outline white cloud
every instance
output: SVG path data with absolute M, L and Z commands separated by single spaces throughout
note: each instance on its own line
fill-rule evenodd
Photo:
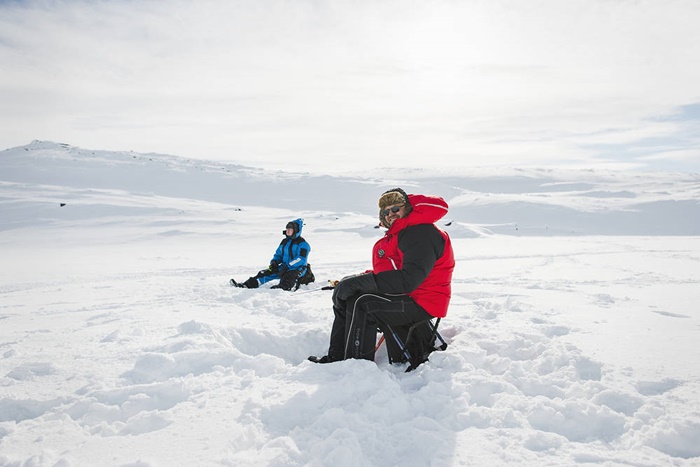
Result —
M 700 163 L 700 149 L 684 149 L 665 151 L 660 152 L 647 156 L 642 157 L 643 160 L 661 160 L 684 161 L 698 163 Z
M 24 144 L 33 139 L 52 139 L 95 148 L 166 152 L 194 157 L 235 159 L 248 163 L 311 165 L 331 159 L 339 165 L 394 165 L 408 161 L 439 163 L 527 165 L 595 162 L 596 152 L 590 145 L 603 134 L 610 144 L 625 144 L 657 134 L 661 124 L 649 124 L 650 119 L 700 101 L 700 30 L 700 5 L 693 1 L 498 1 L 482 3 L 451 0 L 414 2 L 386 1 L 299 2 L 156 1 L 152 2 L 30 2 L 0 6 L 0 98 L 2 102 L 0 147 Z M 662 131 L 671 138 L 683 122 L 664 122 Z

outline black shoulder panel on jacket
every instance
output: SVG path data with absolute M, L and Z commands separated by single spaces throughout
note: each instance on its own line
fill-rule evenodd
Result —
M 398 246 L 403 254 L 402 270 L 380 272 L 376 275 L 379 291 L 383 293 L 409 293 L 416 289 L 428 276 L 438 258 L 442 256 L 445 246 L 445 240 L 437 228 L 432 224 L 420 224 L 404 228 L 398 235 Z
M 445 239 L 434 224 L 421 224 L 410 226 L 406 228 L 399 233 L 398 240 L 399 249 L 406 255 L 408 250 L 415 249 L 429 256 L 434 256 L 435 260 L 443 255 L 445 244 Z

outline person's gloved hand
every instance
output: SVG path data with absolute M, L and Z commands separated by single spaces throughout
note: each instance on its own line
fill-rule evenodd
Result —
M 344 301 L 357 294 L 364 293 L 377 293 L 378 291 L 375 279 L 374 274 L 370 273 L 364 273 L 344 278 L 335 286 L 333 297 L 334 304 L 337 300 Z
M 275 261 L 271 261 L 268 267 L 268 270 L 274 273 L 277 273 L 279 269 L 279 264 Z

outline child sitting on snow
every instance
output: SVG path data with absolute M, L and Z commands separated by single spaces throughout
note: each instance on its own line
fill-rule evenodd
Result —
M 314 283 L 314 278 L 308 263 L 308 256 L 311 249 L 309 244 L 301 235 L 304 220 L 300 218 L 287 223 L 283 233 L 285 237 L 278 247 L 270 262 L 269 266 L 240 284 L 232 278 L 229 283 L 233 286 L 244 288 L 257 288 L 263 284 L 276 279 L 280 279 L 279 283 L 270 288 L 279 288 L 289 291 L 296 285 L 296 289 L 301 284 Z

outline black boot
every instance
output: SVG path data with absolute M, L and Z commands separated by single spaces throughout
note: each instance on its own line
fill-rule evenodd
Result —
M 254 277 L 252 277 L 248 279 L 243 283 L 244 287 L 251 289 L 254 289 L 259 287 L 259 285 L 258 280 Z
M 241 288 L 246 288 L 250 289 L 254 288 L 258 288 L 258 284 L 257 279 L 256 279 L 252 277 L 243 282 L 244 283 L 239 283 L 232 278 L 230 281 L 231 286 Z
M 312 362 L 322 364 L 335 362 L 340 360 L 333 359 L 327 355 L 326 356 L 320 357 L 312 356 L 308 357 L 308 360 Z

